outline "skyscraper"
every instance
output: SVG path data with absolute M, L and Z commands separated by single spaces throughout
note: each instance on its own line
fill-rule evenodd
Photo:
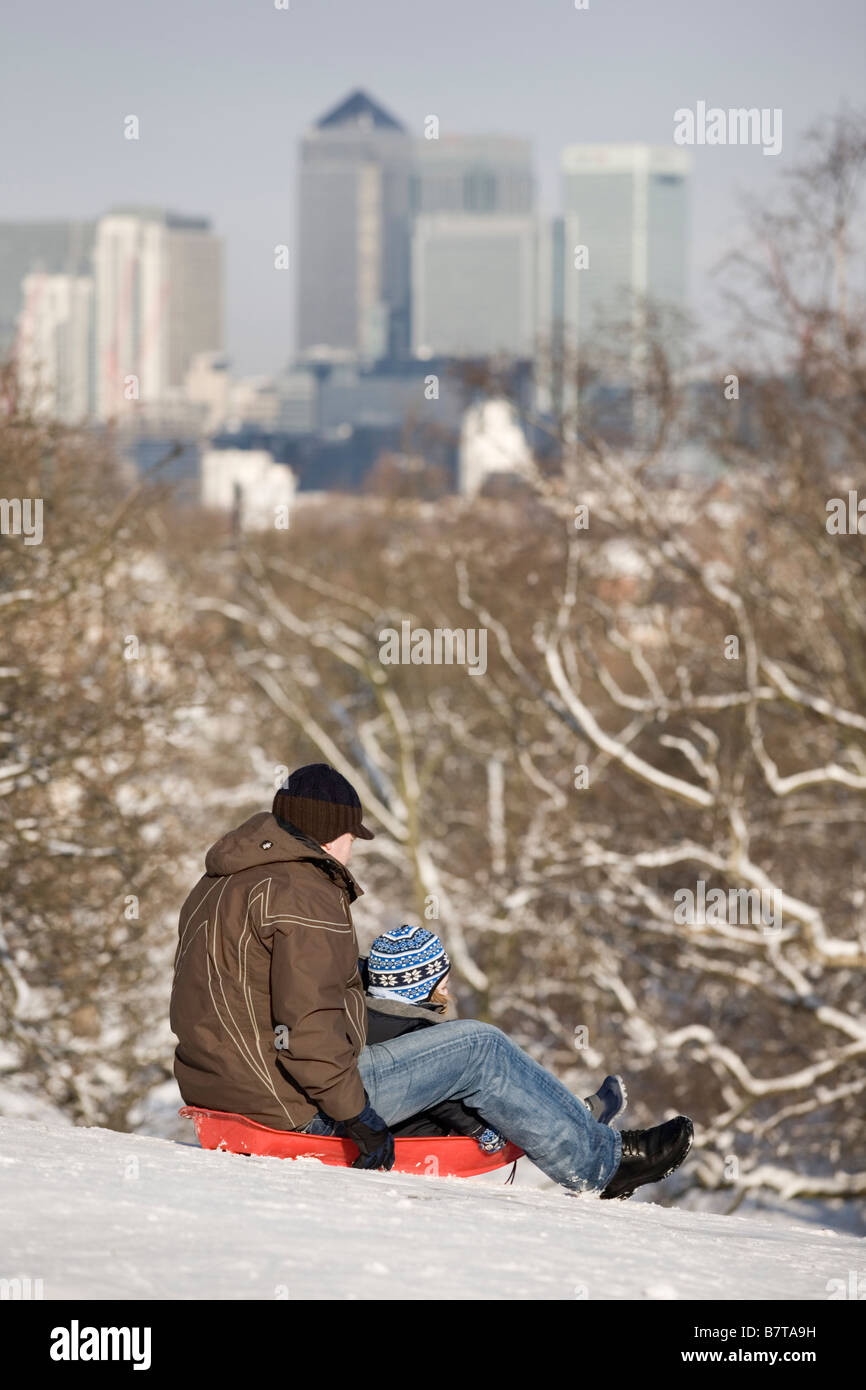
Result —
M 688 187 L 691 159 L 686 150 L 637 144 L 573 145 L 564 150 L 562 159 L 565 244 L 561 298 L 565 328 L 581 356 L 594 342 L 603 325 L 626 318 L 635 330 L 632 345 L 635 362 L 642 354 L 643 305 L 647 301 L 682 311 L 687 305 L 689 234 Z
M 415 356 L 479 357 L 497 354 L 530 356 L 534 344 L 534 184 L 530 141 L 509 136 L 446 134 L 416 141 L 412 188 L 413 230 L 412 253 L 412 349 Z
M 496 134 L 484 135 L 441 134 L 436 138 L 415 141 L 415 163 L 412 180 L 412 212 L 417 215 L 449 213 L 521 215 L 531 213 L 534 205 L 534 181 L 530 143 L 527 139 Z
M 412 345 L 415 356 L 483 357 L 499 354 L 524 358 L 532 355 L 535 312 L 535 226 L 532 217 L 497 214 L 436 213 L 417 217 L 413 235 L 412 276 Z
M 81 423 L 92 415 L 93 309 L 93 283 L 91 277 L 31 272 L 23 280 L 23 305 L 19 319 L 16 353 L 21 390 L 35 412 L 71 424 Z
M 321 118 L 304 136 L 300 156 L 298 227 L 297 350 L 300 357 L 324 360 L 358 359 L 370 361 L 407 355 L 409 331 L 409 199 L 412 141 L 402 125 L 361 90 L 357 90 Z
M 93 221 L 40 221 L 36 222 L 0 222 L 0 358 L 5 357 L 13 348 L 23 305 L 22 288 L 26 276 L 32 272 L 78 276 L 90 275 L 95 226 Z
M 180 216 L 163 210 L 134 208 L 113 211 L 98 221 L 94 259 L 96 302 L 96 410 L 100 419 L 114 418 L 133 401 L 162 402 L 182 391 L 186 373 L 196 354 L 223 348 L 222 247 L 206 219 Z

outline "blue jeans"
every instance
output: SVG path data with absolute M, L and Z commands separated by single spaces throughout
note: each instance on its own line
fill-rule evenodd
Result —
M 459 1099 L 480 1112 L 489 1125 L 518 1146 L 547 1176 L 573 1191 L 602 1190 L 620 1165 L 621 1133 L 595 1121 L 585 1104 L 496 1027 L 473 1020 L 454 1020 L 414 1031 L 389 1041 L 367 1046 L 359 1053 L 358 1069 L 371 1105 L 390 1126 L 448 1099 Z M 306 1133 L 344 1135 L 344 1126 L 319 1112 L 305 1129 Z

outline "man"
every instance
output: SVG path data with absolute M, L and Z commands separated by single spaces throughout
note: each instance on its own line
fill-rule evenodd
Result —
M 366 1046 L 366 1007 L 350 906 L 362 891 L 347 867 L 355 838 L 374 838 L 363 824 L 361 803 L 352 785 L 330 765 L 313 764 L 294 771 L 276 794 L 271 813 L 258 813 L 215 843 L 206 856 L 206 871 L 181 908 L 170 1021 L 178 1040 L 174 1071 L 186 1104 L 245 1115 L 267 1126 L 316 1134 L 348 1134 L 360 1150 L 354 1167 L 391 1169 L 395 1143 L 389 1127 L 453 1098 L 484 1115 L 487 1123 L 522 1149 L 540 1169 L 571 1191 L 597 1190 L 604 1198 L 627 1197 L 640 1185 L 660 1180 L 680 1165 L 691 1147 L 692 1123 L 682 1116 L 647 1131 L 617 1131 L 595 1121 L 587 1106 L 494 1026 L 470 1020 L 449 1021 L 381 1043 Z

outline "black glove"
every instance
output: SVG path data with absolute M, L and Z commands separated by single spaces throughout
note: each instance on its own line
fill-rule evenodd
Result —
M 359 1155 L 351 1167 L 368 1169 L 381 1168 L 389 1170 L 393 1167 L 395 1159 L 394 1138 L 386 1124 L 370 1104 L 365 1091 L 366 1105 L 358 1116 L 343 1121 L 346 1133 L 355 1143 L 359 1150 Z

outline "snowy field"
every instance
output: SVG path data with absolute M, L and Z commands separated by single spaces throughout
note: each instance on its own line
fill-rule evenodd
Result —
M 13 1119 L 0 1120 L 0 1278 L 41 1279 L 45 1299 L 381 1299 L 828 1299 L 828 1282 L 866 1273 L 864 1241 L 808 1224 L 696 1213 L 639 1202 L 613 1202 L 502 1183 L 507 1170 L 475 1180 L 441 1179 L 327 1168 L 314 1160 L 286 1161 L 215 1153 L 161 1139 Z

